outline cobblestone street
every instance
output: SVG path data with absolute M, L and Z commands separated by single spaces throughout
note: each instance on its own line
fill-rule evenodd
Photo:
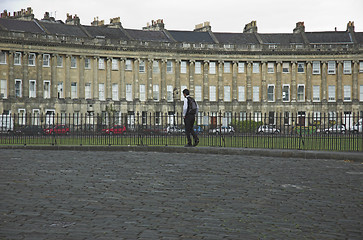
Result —
M 0 239 L 140 239 L 358 239 L 363 239 L 363 193 L 362 189 L 363 175 L 363 164 L 349 161 L 228 155 L 147 152 L 15 150 L 0 149 Z

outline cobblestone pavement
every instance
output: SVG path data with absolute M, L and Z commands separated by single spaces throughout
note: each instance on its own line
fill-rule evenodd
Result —
M 363 205 L 362 183 L 363 179 L 363 163 L 333 160 L 279 158 L 227 155 L 207 155 L 183 153 L 131 152 L 92 152 L 28 150 L 0 150 L 0 239 L 168 239 L 362 239 Z

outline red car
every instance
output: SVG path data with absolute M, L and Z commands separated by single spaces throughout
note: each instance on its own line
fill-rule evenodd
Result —
M 70 132 L 70 130 L 68 126 L 64 125 L 54 125 L 56 126 L 44 129 L 44 133 L 47 134 L 64 134 L 68 135 Z
M 102 129 L 102 133 L 107 134 L 111 134 L 109 135 L 116 134 L 122 134 L 126 132 L 126 127 L 123 125 L 115 125 L 111 128 Z

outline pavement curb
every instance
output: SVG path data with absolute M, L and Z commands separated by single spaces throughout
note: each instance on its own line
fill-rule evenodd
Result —
M 16 145 L 12 146 L 0 146 L 0 149 L 17 149 L 40 150 L 57 150 L 80 151 L 135 151 L 154 152 L 177 153 L 213 154 L 230 155 L 245 155 L 267 157 L 303 158 L 306 159 L 320 159 L 341 160 L 348 161 L 363 162 L 363 152 L 333 152 L 317 151 L 297 150 L 275 149 L 256 149 L 234 148 L 204 147 L 197 147 L 189 148 L 174 146 L 50 146 L 40 145 L 42 146 L 32 145 Z

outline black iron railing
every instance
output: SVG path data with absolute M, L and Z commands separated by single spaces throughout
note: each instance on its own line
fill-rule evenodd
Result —
M 247 114 L 239 113 L 221 113 L 199 114 L 196 118 L 194 129 L 199 134 L 200 146 L 252 148 L 296 149 L 307 150 L 342 151 L 363 151 L 362 115 L 357 114 L 323 113 L 308 115 L 301 113 L 291 115 L 286 113 L 263 115 L 256 113 Z M 47 144 L 54 145 L 153 145 L 166 146 L 170 145 L 181 146 L 186 143 L 182 114 L 160 113 L 143 113 L 127 114 L 112 112 L 105 113 L 96 115 L 90 114 L 52 114 L 40 115 L 36 114 L 26 115 L 18 114 L 0 115 L 0 144 L 19 145 Z

